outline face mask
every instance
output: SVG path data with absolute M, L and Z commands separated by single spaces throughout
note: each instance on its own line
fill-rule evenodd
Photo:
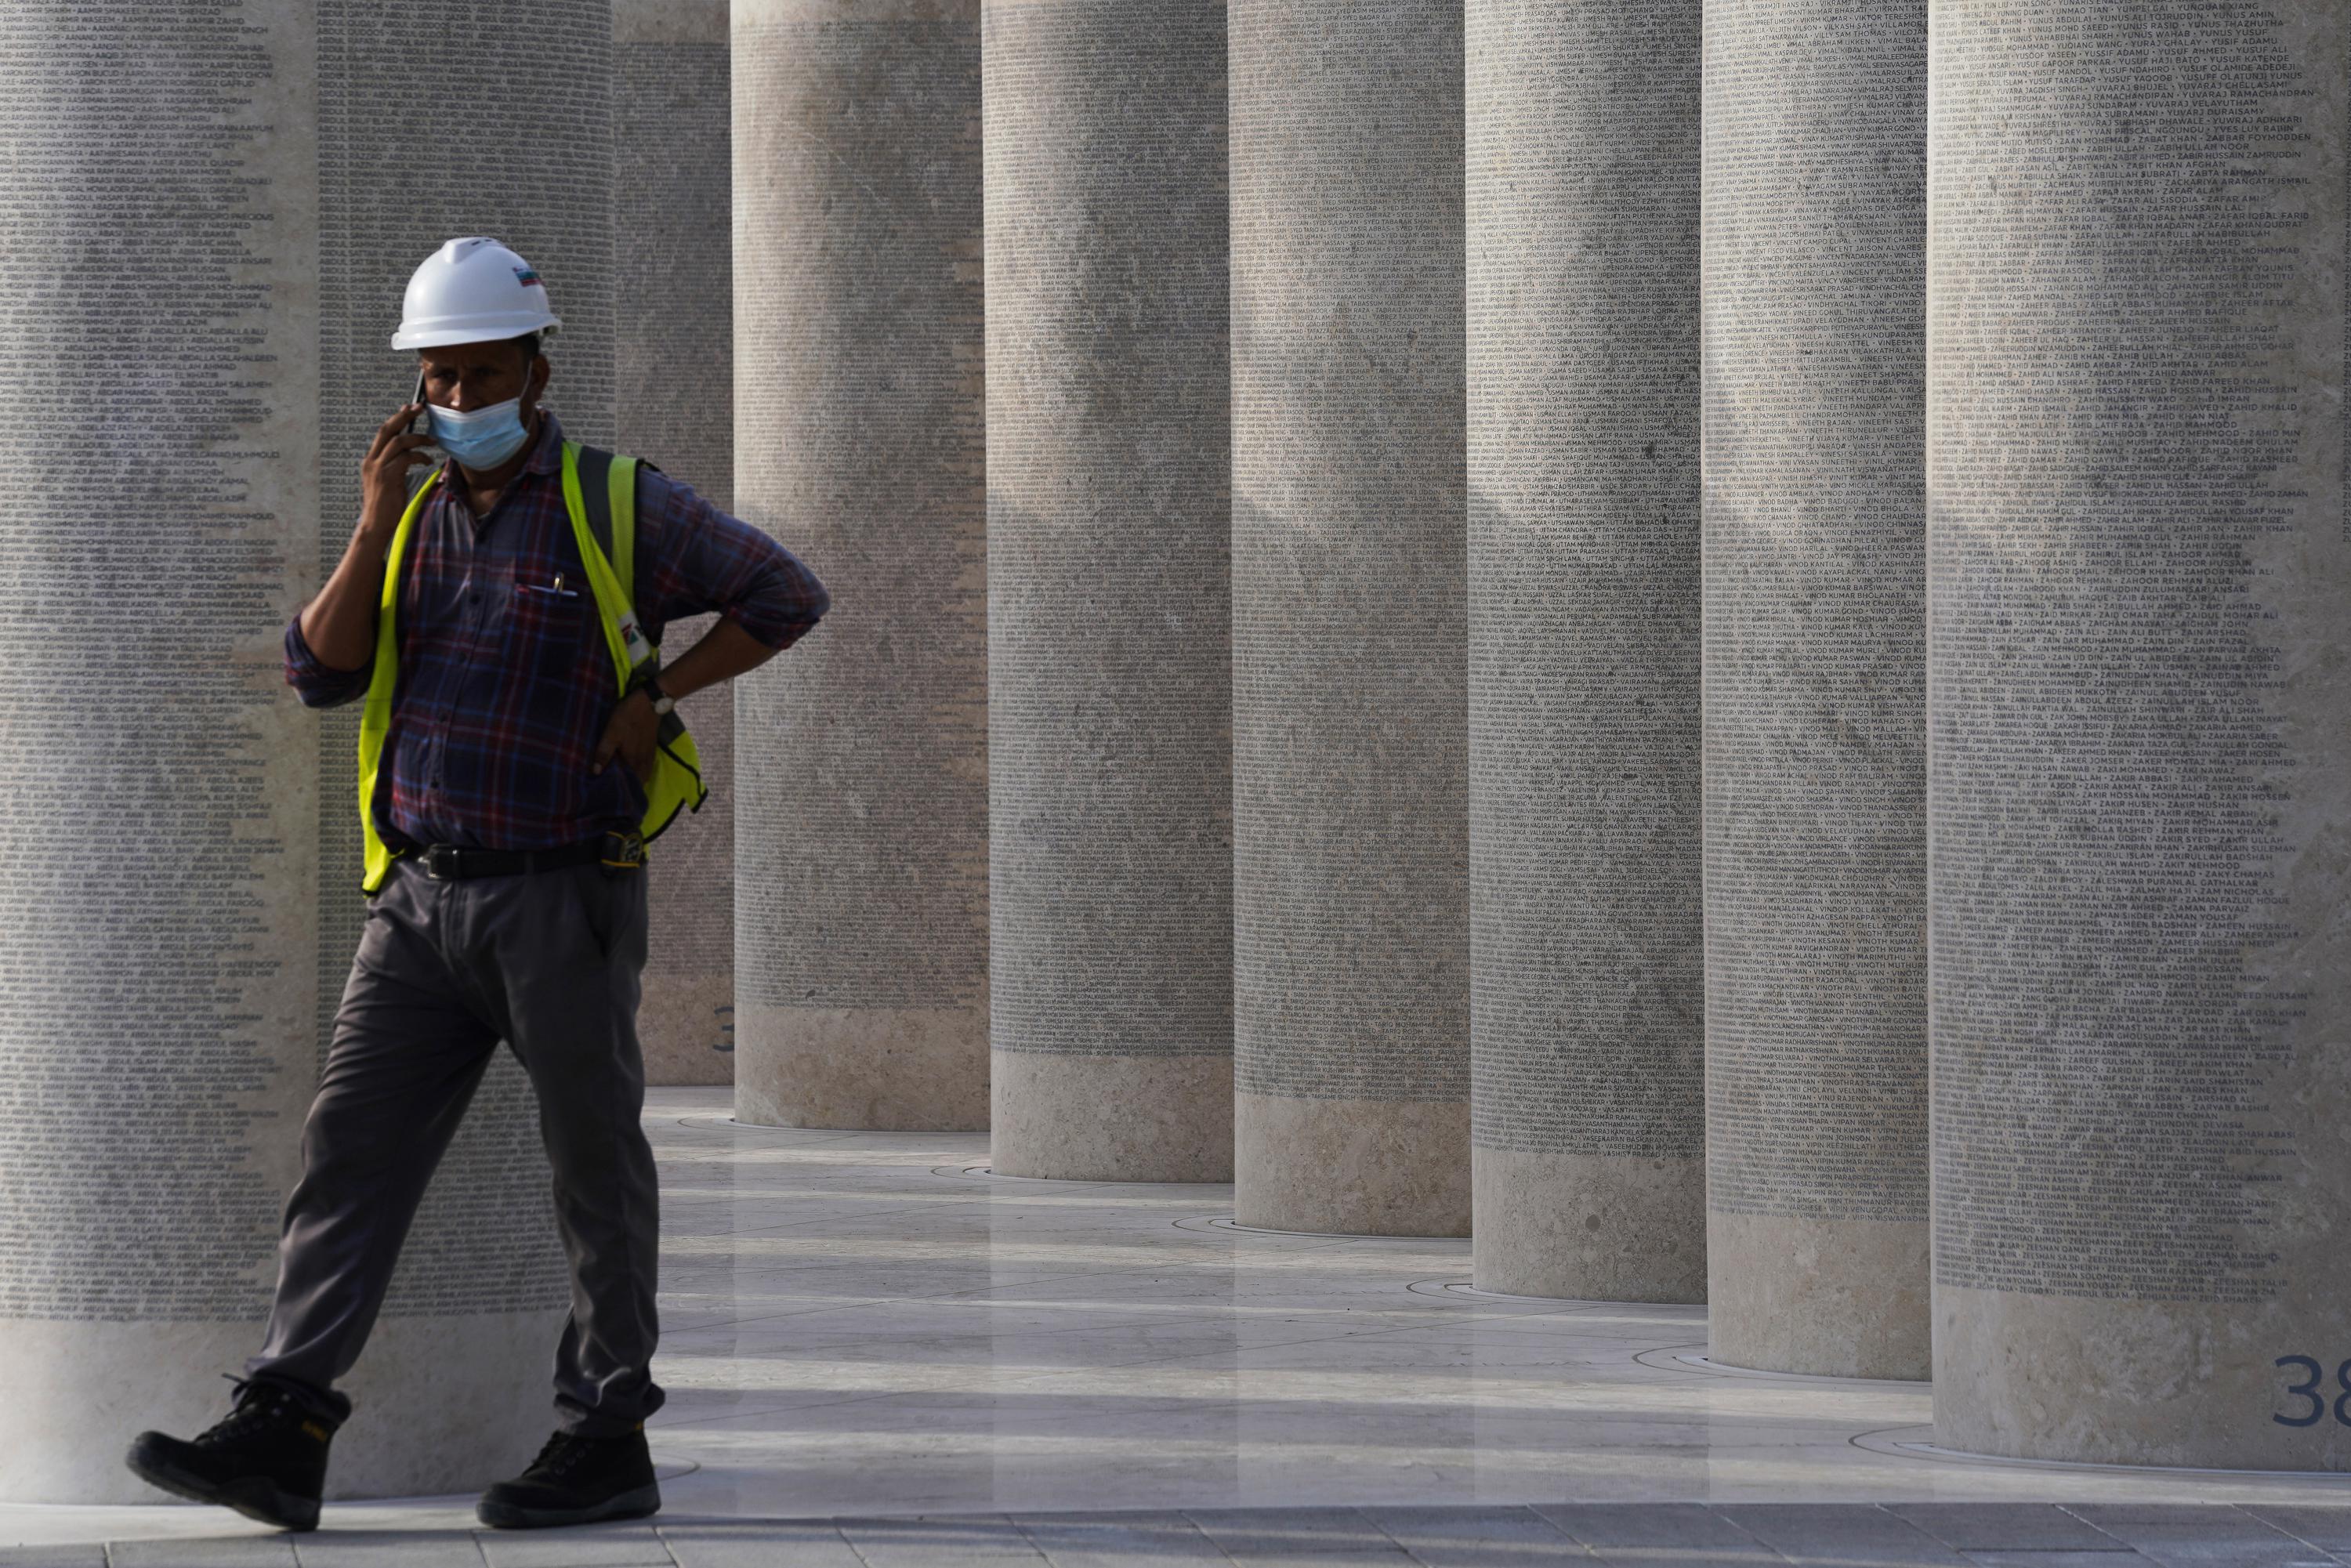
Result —
M 433 441 L 463 466 L 477 471 L 496 468 L 521 448 L 528 435 L 520 413 L 520 397 L 478 410 L 461 412 L 433 405 L 429 410 Z

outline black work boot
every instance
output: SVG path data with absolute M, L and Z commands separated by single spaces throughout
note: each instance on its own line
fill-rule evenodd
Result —
M 521 1477 L 492 1486 L 479 1499 L 476 1516 L 493 1528 L 515 1529 L 568 1525 L 643 1517 L 659 1511 L 661 1500 L 643 1427 L 622 1436 L 604 1439 L 556 1431 Z
M 226 1506 L 249 1518 L 298 1531 L 317 1527 L 330 1440 L 340 1420 L 319 1415 L 284 1385 L 234 1378 L 236 1391 L 231 1414 L 190 1441 L 151 1430 L 138 1435 L 125 1458 L 130 1469 L 151 1484 L 183 1498 Z

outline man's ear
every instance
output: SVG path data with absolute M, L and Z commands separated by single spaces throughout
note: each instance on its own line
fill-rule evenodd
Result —
M 552 374 L 551 361 L 542 354 L 535 358 L 527 374 L 528 399 L 534 407 L 544 395 Z

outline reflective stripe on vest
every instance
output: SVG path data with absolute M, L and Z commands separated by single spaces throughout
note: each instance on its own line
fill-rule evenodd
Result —
M 634 674 L 655 674 L 662 666 L 658 648 L 644 636 L 632 606 L 636 460 L 565 442 L 560 479 L 567 511 L 596 603 L 602 634 L 615 675 L 615 696 L 626 694 Z M 442 474 L 436 469 L 411 497 L 386 554 L 379 612 L 374 666 L 361 716 L 359 742 L 359 801 L 364 848 L 362 893 L 376 894 L 397 857 L 378 833 L 373 813 L 399 664 L 396 618 L 401 573 L 416 523 Z M 681 810 L 698 810 L 707 797 L 696 747 L 675 711 L 662 719 L 657 732 L 656 769 L 639 831 L 648 843 L 673 823 Z

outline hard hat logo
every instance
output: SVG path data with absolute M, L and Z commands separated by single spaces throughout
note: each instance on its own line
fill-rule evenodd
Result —
M 465 236 L 448 241 L 413 272 L 404 295 L 402 320 L 391 340 L 394 350 L 413 350 L 474 342 L 503 340 L 551 330 L 560 326 L 538 272 L 525 258 L 489 236 Z

